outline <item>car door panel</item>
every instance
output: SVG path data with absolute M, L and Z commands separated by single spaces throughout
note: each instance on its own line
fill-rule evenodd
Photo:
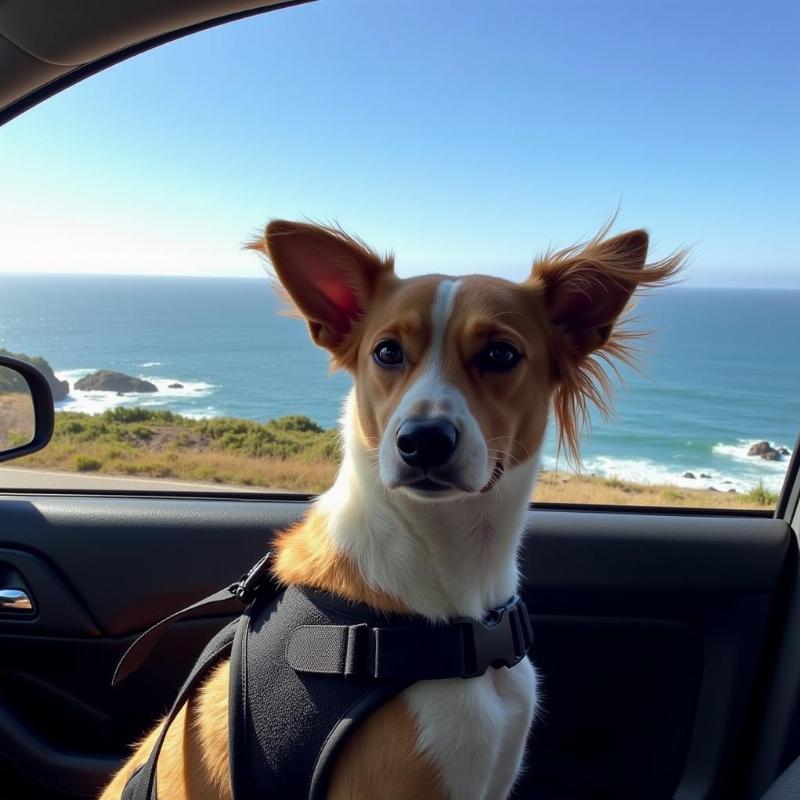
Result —
M 534 659 L 542 676 L 543 712 L 532 734 L 529 767 L 514 796 L 544 798 L 679 798 L 683 800 L 735 796 L 735 755 L 741 746 L 754 685 L 769 653 L 768 642 L 786 565 L 796 548 L 787 523 L 762 516 L 719 516 L 536 509 L 529 512 L 521 564 L 525 598 L 534 619 Z M 171 628 L 141 670 L 113 689 L 109 684 L 115 663 L 138 633 L 170 612 L 231 582 L 264 553 L 274 533 L 300 519 L 308 501 L 211 497 L 7 496 L 0 498 L 1 562 L 13 563 L 33 593 L 38 611 L 35 619 L 0 619 L 4 656 L 0 694 L 0 752 L 15 766 L 23 797 L 62 796 L 45 786 L 90 796 L 134 741 L 164 712 L 201 646 L 226 619 L 217 617 L 181 623 Z M 52 765 L 45 773 L 35 755 L 43 746 Z

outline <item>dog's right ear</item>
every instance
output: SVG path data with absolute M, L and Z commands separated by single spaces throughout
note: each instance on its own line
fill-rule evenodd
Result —
M 252 243 L 249 248 L 261 251 L 270 259 L 278 279 L 298 309 L 307 321 L 313 342 L 331 351 L 339 365 L 346 366 L 354 350 L 351 333 L 367 309 L 379 278 L 394 269 L 391 258 L 383 259 L 359 240 L 336 228 L 307 223 L 273 220 L 267 226 L 262 240 Z

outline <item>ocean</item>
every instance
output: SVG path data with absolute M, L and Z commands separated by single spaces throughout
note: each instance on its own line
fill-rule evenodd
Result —
M 57 409 L 97 413 L 119 405 L 166 409 L 193 417 L 231 416 L 262 420 L 293 414 L 307 415 L 326 427 L 335 426 L 350 380 L 345 374 L 330 374 L 325 354 L 310 343 L 303 322 L 283 315 L 266 279 L 244 279 L 50 275 L 0 275 L 0 347 L 46 358 L 59 376 L 71 382 L 100 368 L 143 377 L 158 385 L 158 394 L 120 397 L 113 393 L 72 391 Z M 788 462 L 766 462 L 746 455 L 749 444 L 762 439 L 792 449 L 800 428 L 800 291 L 701 289 L 674 287 L 640 300 L 637 310 L 643 328 L 656 331 L 642 353 L 642 374 L 623 367 L 624 384 L 617 386 L 614 421 L 604 422 L 595 415 L 591 432 L 582 443 L 582 469 L 588 473 L 649 483 L 668 483 L 686 487 L 748 490 L 761 481 L 770 490 L 779 491 Z M 550 430 L 544 452 L 544 468 L 567 468 L 563 457 L 557 462 L 555 436 Z

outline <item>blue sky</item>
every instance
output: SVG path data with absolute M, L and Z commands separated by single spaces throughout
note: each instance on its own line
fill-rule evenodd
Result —
M 793 2 L 539 0 L 320 0 L 209 30 L 137 57 L 67 90 L 0 129 L 0 271 L 142 272 L 172 274 L 259 275 L 260 265 L 239 246 L 270 217 L 306 217 L 338 222 L 380 249 L 395 249 L 400 273 L 482 271 L 522 280 L 535 253 L 591 235 L 621 202 L 618 228 L 649 227 L 656 256 L 687 243 L 695 246 L 688 285 L 800 288 L 800 154 L 800 57 L 797 52 L 800 4 Z

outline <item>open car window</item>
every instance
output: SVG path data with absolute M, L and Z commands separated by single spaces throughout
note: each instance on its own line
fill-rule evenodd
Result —
M 796 236 L 798 119 L 792 105 L 794 65 L 789 6 L 732 4 L 724 17 L 688 2 L 657 8 L 631 3 L 536 7 L 520 0 L 495 7 L 485 3 L 315 3 L 240 21 L 163 46 L 102 72 L 5 125 L 0 132 L 0 349 L 38 359 L 51 381 L 58 411 L 54 439 L 45 451 L 0 468 L 0 489 L 318 492 L 331 484 L 339 456 L 335 427 L 351 380 L 344 373 L 329 374 L 326 356 L 312 345 L 302 322 L 286 315 L 259 260 L 241 248 L 271 216 L 335 220 L 380 250 L 395 250 L 399 274 L 485 272 L 522 281 L 536 253 L 588 238 L 618 209 L 617 228 L 649 227 L 656 258 L 690 245 L 693 257 L 681 283 L 639 300 L 633 329 L 648 330 L 638 370 L 620 364 L 612 421 L 595 414 L 583 440 L 580 470 L 559 453 L 555 430 L 548 434 L 535 500 L 558 503 L 773 509 L 800 423 L 795 345 L 800 279 Z

